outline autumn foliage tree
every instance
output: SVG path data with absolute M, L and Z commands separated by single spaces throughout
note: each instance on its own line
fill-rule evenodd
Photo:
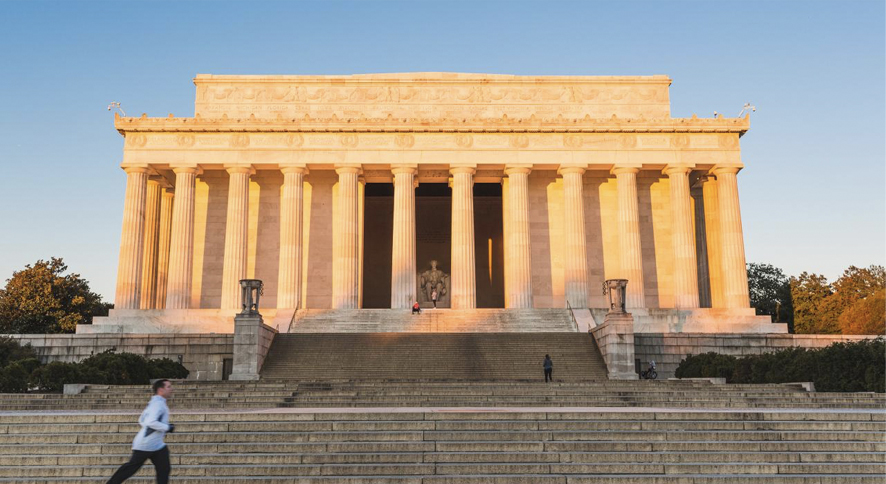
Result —
M 75 273 L 64 274 L 68 268 L 61 258 L 53 258 L 49 261 L 39 260 L 34 264 L 26 266 L 23 270 L 14 272 L 4 289 L 0 290 L 0 333 L 11 334 L 32 333 L 36 334 L 51 333 L 73 333 L 77 324 L 90 324 L 94 316 L 107 315 L 110 304 L 103 303 L 100 296 L 89 289 L 88 282 Z
M 790 283 L 791 298 L 794 306 L 794 328 L 797 333 L 826 334 L 886 334 L 886 301 L 883 294 L 886 289 L 886 271 L 883 266 L 873 265 L 866 268 L 850 266 L 837 281 L 832 284 L 827 282 L 824 276 L 804 272 L 800 276 L 791 278 Z

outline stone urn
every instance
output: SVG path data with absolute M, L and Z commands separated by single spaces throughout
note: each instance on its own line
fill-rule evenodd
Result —
M 241 289 L 241 300 L 242 310 L 240 314 L 245 315 L 254 315 L 259 314 L 259 301 L 263 291 L 263 284 L 262 280 L 254 279 L 244 279 L 239 281 Z
M 603 294 L 608 295 L 610 307 L 609 310 L 609 314 L 626 314 L 626 309 L 625 305 L 626 301 L 626 286 L 629 280 L 623 279 L 609 279 L 604 282 L 603 289 Z

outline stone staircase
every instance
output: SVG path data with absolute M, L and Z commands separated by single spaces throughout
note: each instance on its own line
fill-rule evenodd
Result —
M 181 484 L 311 483 L 412 484 L 594 484 L 681 484 L 744 483 L 793 484 L 882 483 L 886 467 L 886 423 L 882 412 L 848 410 L 839 412 L 715 411 L 537 411 L 513 412 L 392 411 L 252 412 L 184 412 L 172 409 L 176 432 L 167 436 L 173 467 L 172 481 Z M 0 414 L 0 482 L 71 484 L 103 483 L 129 457 L 131 440 L 137 429 L 137 414 L 71 413 L 67 414 Z M 147 464 L 131 482 L 153 482 L 153 468 Z
M 381 332 L 416 333 L 521 333 L 544 332 L 576 332 L 577 328 L 568 309 L 492 309 L 483 308 L 466 310 L 438 309 L 424 309 L 421 314 L 412 314 L 410 310 L 372 309 L 339 310 L 323 309 L 304 309 L 296 311 L 289 329 L 290 333 L 377 333 Z
M 315 333 L 279 334 L 275 337 L 262 369 L 262 379 L 324 380 L 463 380 L 543 380 L 542 362 L 545 354 L 550 354 L 554 363 L 554 374 L 558 381 L 606 380 L 606 367 L 593 338 L 586 334 L 576 333 L 388 333 Z
M 857 411 L 885 411 L 886 395 L 870 393 L 810 393 L 795 385 L 717 385 L 702 381 L 644 381 L 558 382 L 547 384 L 540 380 L 532 382 L 387 381 L 383 380 L 321 381 L 266 380 L 255 382 L 175 382 L 176 392 L 169 404 L 174 412 L 190 409 L 222 410 L 229 409 L 331 408 L 348 407 L 376 408 L 381 407 L 419 408 L 438 407 L 465 408 L 493 407 L 504 408 L 538 407 L 563 408 L 591 407 L 624 408 L 638 407 L 704 409 L 798 409 L 811 410 L 850 409 Z M 69 411 L 102 410 L 106 411 L 141 410 L 152 395 L 148 386 L 123 386 L 89 385 L 78 395 L 48 394 L 0 394 L 0 412 Z M 0 436 L 5 432 L 0 425 Z

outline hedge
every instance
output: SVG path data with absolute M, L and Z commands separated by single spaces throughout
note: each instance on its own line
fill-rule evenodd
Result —
M 728 383 L 779 383 L 813 381 L 818 392 L 852 392 L 865 391 L 886 393 L 886 343 L 882 337 L 873 340 L 869 339 L 856 342 L 836 343 L 821 349 L 789 348 L 770 353 L 740 357 L 712 353 L 690 356 L 682 360 L 675 373 L 677 378 L 710 377 L 724 377 Z
M 75 383 L 129 385 L 149 384 L 152 379 L 164 378 L 171 379 L 184 379 L 190 373 L 183 365 L 167 358 L 157 359 L 148 359 L 138 355 L 127 353 L 116 353 L 110 350 L 92 356 L 78 363 L 52 362 L 42 366 L 33 350 L 29 346 L 17 347 L 19 343 L 4 337 L 0 342 L 0 385 L 0 393 L 23 393 L 30 390 L 54 392 L 62 391 L 64 384 Z

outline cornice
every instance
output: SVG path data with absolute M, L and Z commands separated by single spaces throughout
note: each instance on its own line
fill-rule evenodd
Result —
M 555 118 L 544 118 L 533 116 L 526 118 L 511 118 L 505 115 L 499 118 L 395 118 L 390 116 L 385 118 L 319 118 L 306 115 L 300 118 L 286 118 L 260 119 L 252 115 L 247 118 L 205 118 L 198 116 L 190 118 L 160 117 L 121 117 L 117 114 L 115 118 L 115 127 L 121 135 L 130 132 L 398 132 L 463 132 L 508 133 L 515 132 L 538 133 L 736 133 L 743 135 L 750 127 L 749 114 L 742 118 L 664 118 L 654 119 L 617 117 L 570 119 L 559 116 Z

